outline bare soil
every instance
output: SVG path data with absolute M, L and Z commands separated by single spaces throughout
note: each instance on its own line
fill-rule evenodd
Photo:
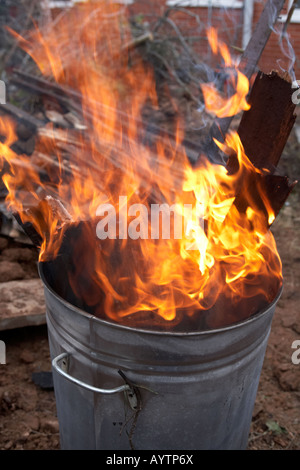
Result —
M 272 227 L 283 264 L 284 282 L 283 294 L 277 305 L 262 372 L 254 411 L 248 447 L 249 450 L 274 449 L 300 449 L 300 364 L 293 364 L 291 359 L 293 351 L 292 344 L 294 340 L 300 340 L 300 312 L 299 308 L 300 294 L 300 218 L 298 209 L 300 200 L 300 190 L 296 187 Z M 7 364 L 0 366 L 0 450 L 22 450 L 20 449 L 42 450 L 59 449 L 59 430 L 53 389 L 44 389 L 34 383 L 32 377 L 33 373 L 51 370 L 46 326 L 22 328 L 0 332 L 0 339 L 5 340 L 7 351 Z M 16 244 L 11 240 L 0 239 L 0 282 L 17 279 L 37 277 L 37 254 L 35 250 Z M 299 146 L 293 134 L 282 157 L 281 170 L 296 180 L 300 178 L 300 161 Z
M 59 433 L 54 394 L 53 389 L 43 389 L 34 383 L 32 375 L 33 373 L 51 370 L 49 350 L 46 325 L 18 328 L 0 332 L 0 339 L 6 343 L 6 365 L 0 365 L 0 449 L 14 450 L 23 449 L 59 449 Z M 37 266 L 37 252 L 35 248 L 25 247 L 8 238 L 0 237 L 0 282 L 4 282 L 25 279 L 30 279 L 38 277 Z M 0 298 L 1 309 L 5 308 L 4 304 Z

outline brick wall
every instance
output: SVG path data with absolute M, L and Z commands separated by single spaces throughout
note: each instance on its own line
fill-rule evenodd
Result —
M 223 10 L 213 9 L 213 14 L 210 18 L 207 8 L 192 7 L 194 8 L 186 8 L 193 15 L 198 15 L 200 19 L 200 26 L 196 21 L 194 17 L 180 12 L 170 14 L 170 17 L 177 24 L 184 35 L 192 37 L 191 46 L 204 62 L 213 64 L 212 56 L 209 49 L 206 37 L 205 29 L 209 23 L 214 26 L 219 30 L 219 35 L 231 49 L 232 53 L 236 53 L 234 47 L 241 47 L 242 42 L 243 20 L 243 9 L 231 9 Z M 288 45 L 285 40 L 280 44 L 278 35 L 272 33 L 270 38 L 259 63 L 259 68 L 266 73 L 272 70 L 289 70 L 291 61 L 288 57 L 292 50 L 295 57 L 294 72 L 294 78 L 300 80 L 300 23 L 291 23 L 288 28 L 288 31 L 292 48 L 290 51 Z M 134 15 L 143 16 L 143 21 L 153 22 L 167 10 L 166 0 L 130 0 L 133 2 L 128 7 L 130 15 Z M 256 0 L 254 6 L 253 30 L 259 18 L 266 0 Z M 169 28 L 171 34 L 175 33 Z M 121 4 L 125 0 L 119 0 Z M 282 13 L 286 13 L 285 7 Z
M 209 54 L 207 42 L 205 39 L 204 25 L 211 24 L 218 28 L 221 38 L 230 46 L 234 46 L 241 47 L 243 20 L 243 13 L 242 9 L 230 9 L 226 12 L 215 9 L 212 17 L 208 19 L 208 8 L 187 8 L 191 13 L 199 15 L 201 22 L 201 27 L 197 26 L 194 18 L 182 13 L 172 14 L 171 18 L 179 25 L 184 34 L 189 34 L 193 36 L 199 35 L 199 41 L 192 41 L 194 50 L 206 60 L 209 59 Z M 288 45 L 284 39 L 280 46 L 278 35 L 272 33 L 270 38 L 259 63 L 259 68 L 266 73 L 272 70 L 289 69 L 291 61 L 286 55 L 289 54 Z M 167 9 L 165 0 L 135 0 L 129 8 L 131 14 L 145 14 L 144 20 L 154 21 L 156 15 L 160 15 Z M 296 57 L 296 61 L 294 66 L 295 74 L 295 78 L 300 80 L 300 23 L 291 23 L 288 28 L 291 43 Z M 253 29 L 257 22 L 263 8 L 264 3 L 255 1 L 253 23 Z M 231 49 L 233 53 L 235 49 Z
M 267 72 L 273 69 L 280 70 L 280 67 L 286 70 L 290 69 L 291 61 L 286 55 L 290 54 L 287 40 L 279 41 L 279 36 L 273 33 L 272 34 L 265 48 L 260 61 L 259 66 L 262 71 Z M 296 79 L 300 76 L 300 23 L 290 23 L 288 30 L 291 45 L 296 59 L 294 68 Z M 253 21 L 255 25 L 258 20 L 263 7 L 262 5 L 256 3 Z

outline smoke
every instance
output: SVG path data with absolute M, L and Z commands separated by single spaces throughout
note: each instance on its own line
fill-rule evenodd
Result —
M 276 60 L 277 65 L 282 72 L 288 73 L 289 76 L 292 82 L 296 80 L 294 67 L 295 65 L 296 57 L 294 49 L 291 42 L 291 36 L 288 31 L 288 27 L 292 18 L 293 12 L 297 1 L 289 0 L 287 7 L 287 13 L 280 16 L 278 20 L 276 17 L 275 6 L 271 11 L 269 25 L 274 34 L 277 36 L 278 40 L 279 47 L 283 57 Z
M 285 72 L 288 72 L 289 76 L 290 77 L 292 82 L 296 82 L 296 77 L 294 68 L 296 59 L 296 55 L 295 54 L 294 49 L 291 43 L 289 34 L 285 33 L 281 36 L 280 40 L 280 44 L 281 50 L 284 56 L 284 57 L 288 59 L 288 65 L 287 69 L 281 66 L 282 59 L 277 59 L 277 63 L 280 69 Z

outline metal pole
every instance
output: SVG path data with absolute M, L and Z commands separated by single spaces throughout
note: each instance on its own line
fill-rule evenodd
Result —
M 254 1 L 252 0 L 245 0 L 244 2 L 243 19 L 243 32 L 242 43 L 242 47 L 244 50 L 247 46 L 249 42 L 252 35 L 253 9 L 254 11 Z

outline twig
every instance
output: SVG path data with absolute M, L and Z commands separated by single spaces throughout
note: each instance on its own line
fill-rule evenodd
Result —
M 255 436 L 250 436 L 248 440 L 248 442 L 251 442 L 260 438 L 268 434 L 269 432 L 270 431 L 265 431 Z
M 146 32 L 146 33 L 142 35 L 135 38 L 123 46 L 122 46 L 121 50 L 126 50 L 124 51 L 130 50 L 140 45 L 149 40 L 150 41 L 154 40 L 153 39 L 153 34 L 150 32 Z
M 193 95 L 186 85 L 178 76 L 175 71 L 171 67 L 165 58 L 156 52 L 154 51 L 150 51 L 149 53 L 161 61 L 166 68 L 169 73 L 184 90 L 189 97 L 198 105 L 200 105 L 201 104 L 200 99 Z
M 23 27 L 23 31 L 25 31 L 27 30 L 31 20 L 32 20 L 32 16 L 35 8 L 38 3 L 39 3 L 38 0 L 33 0 L 30 6 L 29 10 L 27 14 L 26 20 Z M 6 56 L 4 64 L 4 69 L 18 47 L 19 45 L 18 40 L 15 40 L 10 50 Z
M 34 93 L 42 93 L 47 96 L 62 103 L 62 105 L 67 107 L 80 115 L 82 114 L 82 108 L 81 103 L 82 99 L 82 95 L 75 90 L 48 81 L 43 78 L 36 77 L 17 70 L 14 72 L 25 79 L 16 81 L 20 87 L 23 87 Z M 100 118 L 107 115 L 107 113 L 112 112 L 117 113 L 118 117 L 118 122 L 125 128 L 129 130 L 133 127 L 138 128 L 145 129 L 145 123 L 138 118 L 132 124 L 132 120 L 128 120 L 127 114 L 120 109 L 114 109 L 103 103 L 98 102 L 94 100 L 90 100 L 94 110 L 96 109 L 97 116 Z M 161 141 L 166 137 L 169 143 L 176 140 L 174 135 L 164 130 L 163 136 L 160 128 L 153 124 L 147 126 L 146 132 L 155 136 L 160 136 Z M 192 159 L 196 158 L 196 154 L 200 151 L 201 147 L 185 138 L 183 144 L 188 154 Z M 40 135 L 58 138 L 60 142 L 63 138 L 63 134 L 55 130 L 50 131 L 45 128 L 39 128 Z M 200 102 L 196 97 L 192 95 L 190 91 L 177 75 L 174 75 L 177 82 L 191 98 L 198 106 Z M 86 108 L 85 113 L 86 119 L 93 119 L 93 115 Z M 166 61 L 165 66 L 169 73 L 175 73 Z M 163 61 L 165 59 L 156 53 L 158 60 Z M 66 138 L 70 142 L 70 132 Z M 70 143 L 76 143 L 78 139 L 74 137 L 75 141 Z M 107 124 L 103 122 L 102 125 L 107 127 Z M 133 134 L 129 131 L 128 135 Z
M 191 50 L 187 44 L 180 30 L 176 24 L 175 25 L 174 21 L 169 18 L 165 17 L 162 17 L 162 21 L 160 25 L 164 22 L 168 24 L 175 32 L 180 41 L 182 46 L 186 53 L 190 58 L 196 62 L 197 60 L 195 55 Z M 156 33 L 157 31 L 159 29 L 156 29 Z
M 38 119 L 25 111 L 9 103 L 4 104 L 6 105 L 0 105 L 0 110 L 6 114 L 8 114 L 12 116 L 17 119 L 17 121 L 21 123 L 32 130 L 32 131 L 36 131 L 40 127 L 44 126 L 45 122 L 39 119 Z

